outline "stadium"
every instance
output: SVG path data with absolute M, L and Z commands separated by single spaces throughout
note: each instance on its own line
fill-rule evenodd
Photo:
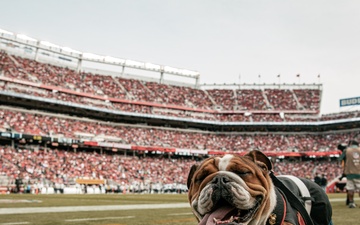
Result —
M 337 148 L 339 141 L 346 142 L 359 132 L 360 120 L 356 111 L 319 116 L 322 92 L 322 84 L 286 84 L 281 86 L 272 84 L 259 85 L 255 84 L 202 86 L 197 83 L 199 75 L 195 72 L 156 65 L 148 65 L 143 63 L 68 51 L 59 46 L 3 31 L 1 35 L 0 85 L 1 117 L 1 193 L 64 194 L 80 194 L 187 193 L 186 178 L 192 164 L 209 156 L 230 153 L 242 155 L 253 148 L 262 151 L 274 159 L 276 173 L 294 175 L 313 179 L 316 174 L 326 174 L 328 181 L 327 192 L 337 192 L 336 179 L 342 172 L 337 159 L 341 153 Z M 175 76 L 186 76 L 193 79 L 194 83 L 182 83 L 165 79 L 168 74 Z M 158 72 L 158 78 L 129 74 L 125 71 L 130 68 L 150 73 Z M 108 66 L 113 66 L 115 70 L 104 70 Z
M 241 82 L 240 75 L 237 83 L 202 83 L 203 74 L 194 70 L 118 57 L 80 51 L 54 43 L 0 28 L 0 225 L 33 224 L 37 225 L 52 224 L 119 225 L 166 224 L 196 225 L 197 223 L 189 204 L 187 180 L 191 166 L 213 156 L 232 154 L 242 156 L 253 150 L 261 151 L 272 161 L 275 175 L 288 174 L 313 180 L 321 175 L 325 181 L 321 185 L 329 196 L 333 209 L 333 220 L 335 224 L 357 224 L 356 209 L 351 211 L 345 204 L 346 195 L 345 188 L 346 178 L 339 179 L 343 173 L 339 158 L 341 154 L 340 145 L 345 146 L 360 133 L 359 97 L 340 99 L 340 105 L 344 110 L 324 114 L 321 109 L 326 105 L 324 94 L 336 91 L 320 82 L 320 74 L 317 82 L 300 82 L 300 73 L 294 76 L 297 82 L 279 82 L 283 77 L 279 74 L 271 82 L 263 83 L 259 74 L 256 82 Z M 97 46 L 103 46 L 110 36 L 97 41 Z M 165 54 L 160 51 L 152 54 Z

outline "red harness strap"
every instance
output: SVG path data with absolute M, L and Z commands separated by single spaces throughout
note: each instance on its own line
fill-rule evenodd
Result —
M 284 210 L 283 215 L 280 225 L 281 224 L 282 225 L 284 222 L 286 215 L 287 208 L 286 203 L 286 202 L 283 196 L 281 195 L 283 202 L 284 208 L 283 212 Z
M 297 213 L 298 221 L 299 225 L 306 225 L 306 224 L 303 218 L 299 212 Z
M 275 187 L 276 199 L 277 203 L 274 210 L 273 211 L 269 217 L 267 222 L 266 225 L 282 225 L 284 222 L 286 217 L 287 205 L 285 198 L 283 195 L 284 194 Z

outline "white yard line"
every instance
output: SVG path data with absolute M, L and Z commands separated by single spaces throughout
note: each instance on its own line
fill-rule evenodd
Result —
M 345 202 L 346 200 L 345 196 L 344 198 L 338 198 L 330 199 L 330 202 L 341 202 L 341 201 Z M 360 198 L 354 198 L 354 200 L 355 202 L 360 200 Z
M 125 205 L 119 205 L 85 206 L 77 206 L 55 207 L 38 207 L 16 208 L 0 208 L 0 214 L 19 214 L 40 213 L 64 212 L 68 212 L 91 211 L 99 211 L 122 210 L 132 210 L 151 209 L 155 209 L 178 208 L 190 208 L 189 203 L 175 203 L 171 204 L 147 204 Z
M 29 222 L 12 222 L 8 223 L 0 223 L 0 225 L 18 225 L 29 224 Z
M 153 209 L 176 208 L 190 208 L 189 203 L 175 203 L 171 204 L 147 204 L 125 205 L 114 205 L 92 206 L 77 206 L 55 207 L 38 207 L 16 208 L 0 208 L 0 214 L 18 214 L 41 213 L 64 212 L 92 211 L 100 211 L 123 210 L 132 210 Z M 344 201 L 345 203 L 346 198 L 335 198 L 330 200 L 330 202 L 339 202 Z M 18 224 L 26 224 L 29 222 L 23 222 Z M 359 201 L 360 198 L 355 198 L 355 201 Z M 14 225 L 10 223 L 5 225 Z M 180 214 L 171 214 L 174 215 L 182 215 Z M 190 214 L 192 213 L 187 213 Z M 5 224 L 0 224 L 1 225 Z

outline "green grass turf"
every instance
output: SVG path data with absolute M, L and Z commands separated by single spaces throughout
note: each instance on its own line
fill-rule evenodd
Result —
M 58 213 L 44 213 L 0 215 L 0 225 L 13 223 L 11 224 L 52 225 L 146 225 L 197 225 L 196 221 L 189 208 L 165 209 L 151 209 L 107 211 L 74 212 Z M 13 195 L 0 195 L 0 208 L 37 207 L 68 206 L 120 205 L 137 204 L 187 203 L 187 195 L 158 194 L 150 195 L 134 195 L 130 194 L 124 195 L 121 194 L 99 195 L 19 195 L 11 194 Z M 330 199 L 340 198 L 344 201 L 332 202 L 333 210 L 333 221 L 335 225 L 356 225 L 360 224 L 358 217 L 360 212 L 360 208 L 348 209 L 345 204 L 345 194 L 330 194 Z M 6 203 L 2 202 L 3 199 L 22 200 L 34 200 L 42 202 L 17 203 Z M 81 220 L 83 219 L 94 219 L 92 220 Z
M 141 204 L 150 204 L 173 203 L 180 203 L 187 202 L 186 194 L 179 195 L 177 194 L 166 194 L 162 195 L 156 194 L 149 195 L 137 194 L 112 194 L 90 195 L 75 195 L 59 194 L 43 195 L 21 194 L 13 194 L 9 195 L 0 195 L 0 208 L 25 207 L 40 207 L 63 206 L 85 206 L 108 205 L 118 205 Z M 21 203 L 22 202 L 14 203 L 7 203 L 5 204 L 1 202 L 2 199 L 21 200 L 27 200 L 35 202 Z

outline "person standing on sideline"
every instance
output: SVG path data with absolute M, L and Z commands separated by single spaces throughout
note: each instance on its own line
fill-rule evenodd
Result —
M 325 192 L 326 192 L 327 180 L 326 175 L 324 174 L 322 174 L 321 181 L 320 180 L 320 185 Z
M 346 158 L 344 166 L 344 173 L 346 174 L 347 180 L 345 188 L 347 189 L 348 193 L 349 203 L 348 207 L 351 208 L 355 208 L 356 206 L 355 202 L 354 201 L 354 194 L 356 190 L 360 190 L 360 149 L 359 144 L 356 140 L 351 140 L 349 143 L 348 147 L 345 149 L 340 157 L 341 161 L 345 156 Z
M 321 178 L 317 172 L 316 175 L 314 179 L 314 182 L 320 186 L 321 186 Z
M 343 172 L 339 179 L 340 182 L 345 176 L 346 178 L 346 175 L 344 169 L 346 160 L 346 156 L 345 156 L 340 159 L 341 161 L 341 166 L 343 170 Z M 347 147 L 347 145 L 343 143 L 337 146 L 337 149 L 341 151 L 342 155 L 343 153 Z M 346 196 L 347 194 L 346 202 L 347 207 L 349 205 L 349 201 L 348 192 L 346 189 Z

